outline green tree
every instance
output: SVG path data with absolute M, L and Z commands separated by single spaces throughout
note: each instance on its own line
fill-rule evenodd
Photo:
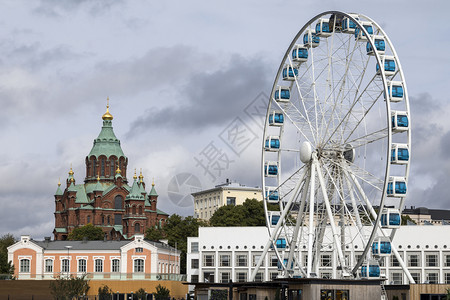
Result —
M 181 251 L 180 258 L 180 273 L 185 274 L 186 272 L 186 263 L 187 241 L 187 237 L 194 237 L 198 236 L 198 228 L 201 226 L 207 226 L 208 224 L 191 216 L 184 218 L 176 214 L 172 214 L 167 220 L 165 224 L 162 229 L 148 228 L 146 231 L 145 238 L 150 240 L 154 240 L 163 238 L 167 239 L 169 245 L 176 248 Z
M 158 284 L 160 285 L 156 286 L 156 291 L 154 294 L 155 300 L 166 300 L 170 298 L 170 290 L 167 288 Z
M 10 234 L 4 234 L 0 239 L 0 274 L 7 274 L 12 275 L 14 272 L 14 267 L 11 262 L 8 261 L 8 252 L 7 247 L 11 246 L 12 245 L 16 242 L 16 239 Z
M 101 286 L 103 287 L 99 287 L 98 292 L 99 300 L 111 300 L 111 295 L 112 297 L 113 291 L 106 285 Z
M 255 199 L 246 199 L 242 205 L 238 205 L 234 206 L 230 205 L 220 207 L 213 215 L 210 219 L 209 222 L 211 226 L 221 227 L 228 226 L 266 226 L 264 207 L 264 203 Z M 269 205 L 268 209 L 272 211 L 280 210 L 277 205 Z
M 417 223 L 414 220 L 413 221 L 409 215 L 401 215 L 401 225 L 407 225 L 409 220 L 411 222 L 415 224 Z
M 69 278 L 60 276 L 60 277 L 55 279 L 50 282 L 50 287 L 51 293 L 55 299 L 62 300 L 71 300 L 74 298 L 79 299 L 77 298 L 84 295 L 88 292 L 89 288 L 89 280 L 85 279 L 84 275 L 80 277 L 71 277 Z
M 85 238 L 88 240 L 103 240 L 104 236 L 104 234 L 101 228 L 99 227 L 95 227 L 93 224 L 89 223 L 88 224 L 81 227 L 75 228 L 68 236 L 68 240 L 82 240 Z
M 147 293 L 146 293 L 145 289 L 141 288 L 140 289 L 136 291 L 135 298 L 139 300 L 145 300 L 146 298 Z

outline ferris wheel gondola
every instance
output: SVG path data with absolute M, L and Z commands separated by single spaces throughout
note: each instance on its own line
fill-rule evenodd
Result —
M 270 236 L 260 260 L 251 275 L 254 280 L 267 251 L 274 251 L 278 259 L 279 277 L 315 277 L 319 272 L 320 251 L 332 251 L 337 265 L 334 278 L 372 278 L 380 275 L 379 258 L 395 254 L 410 282 L 414 282 L 396 249 L 393 241 L 407 193 L 411 148 L 411 129 L 408 97 L 405 79 L 398 56 L 388 36 L 376 22 L 364 15 L 331 11 L 317 15 L 300 30 L 285 53 L 276 76 L 268 106 L 262 151 L 262 182 L 267 225 Z M 356 256 L 356 244 L 363 245 Z M 277 204 L 279 209 L 273 210 L 273 204 Z

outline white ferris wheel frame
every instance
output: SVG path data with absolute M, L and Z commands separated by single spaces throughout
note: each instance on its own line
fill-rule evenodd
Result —
M 357 191 L 348 193 L 352 204 L 356 205 L 355 195 L 358 193 L 367 210 L 366 215 L 373 218 L 370 236 L 365 241 L 364 251 L 359 260 L 352 264 L 345 262 L 346 258 L 343 252 L 343 241 L 339 239 L 335 222 L 328 222 L 332 233 L 339 266 L 348 268 L 340 273 L 340 278 L 356 278 L 358 270 L 366 259 L 374 239 L 378 236 L 390 239 L 392 246 L 392 252 L 399 262 L 410 282 L 415 283 L 392 241 L 395 234 L 396 228 L 389 232 L 380 226 L 381 213 L 385 205 L 387 187 L 390 176 L 391 164 L 390 158 L 393 135 L 391 108 L 392 104 L 389 100 L 388 87 L 389 80 L 385 73 L 384 62 L 375 45 L 374 40 L 363 25 L 363 20 L 372 24 L 377 30 L 377 34 L 382 36 L 396 63 L 396 73 L 389 78 L 399 77 L 403 85 L 404 97 L 403 101 L 409 124 L 408 130 L 401 134 L 406 134 L 406 143 L 409 147 L 409 161 L 403 165 L 404 173 L 402 177 L 408 182 L 411 152 L 411 117 L 406 82 L 398 56 L 390 39 L 380 26 L 370 18 L 361 14 L 349 14 L 337 11 L 327 11 L 317 15 L 307 22 L 294 38 L 287 50 L 282 60 L 273 85 L 266 116 L 262 147 L 262 189 L 267 225 L 270 237 L 256 266 L 251 275 L 250 280 L 254 280 L 269 250 L 273 249 L 279 262 L 287 260 L 286 264 L 282 263 L 282 277 L 291 277 L 295 274 L 308 278 L 316 276 L 312 260 L 308 260 L 305 267 L 294 257 L 302 250 L 297 246 L 299 237 L 304 232 L 302 223 L 306 221 L 302 212 L 307 211 L 309 215 L 307 237 L 308 257 L 313 257 L 313 251 L 317 253 L 321 250 L 313 245 L 316 226 L 314 225 L 315 203 L 315 192 L 307 192 L 316 190 L 317 183 L 325 204 L 324 212 L 328 217 L 321 220 L 335 220 L 328 196 L 329 192 L 322 172 L 331 172 L 325 167 L 320 165 L 316 153 L 312 153 L 310 163 L 306 163 L 282 183 L 281 178 L 281 148 L 277 153 L 278 159 L 277 190 L 281 191 L 281 186 L 290 180 L 296 184 L 289 187 L 289 196 L 280 201 L 280 217 L 278 223 L 274 226 L 270 226 L 270 213 L 268 209 L 268 199 L 265 172 L 266 155 L 265 142 L 271 136 L 268 132 L 269 122 L 269 115 L 275 111 L 271 104 L 276 104 L 274 94 L 280 81 L 281 75 L 287 61 L 289 66 L 294 67 L 290 57 L 291 52 L 303 35 L 313 24 L 324 16 L 332 15 L 345 17 L 353 21 L 367 39 L 375 53 L 373 55 L 380 68 L 382 87 L 386 105 L 386 114 L 387 136 L 382 136 L 380 132 L 373 132 L 373 139 L 377 139 L 377 134 L 386 140 L 386 165 L 382 183 L 381 198 L 378 205 L 379 213 L 376 212 L 355 175 L 349 168 L 342 167 L 343 172 L 341 186 L 347 185 L 350 191 L 352 182 Z M 294 228 L 287 229 L 285 218 L 289 214 L 291 206 L 302 189 L 306 190 L 300 197 L 297 222 Z M 276 243 L 278 237 L 290 229 L 291 235 L 288 255 L 277 250 Z M 287 111 L 278 106 L 276 110 L 281 110 L 286 120 L 295 126 L 295 122 Z M 293 85 L 297 85 L 301 101 L 304 105 L 298 82 L 301 75 L 294 75 L 295 79 Z M 313 74 L 314 85 L 312 84 L 315 105 L 318 100 L 315 83 L 316 78 Z M 313 127 L 307 115 L 302 118 L 304 122 L 313 132 Z M 406 197 L 400 196 L 397 207 L 401 211 Z M 318 141 L 310 141 L 300 128 L 296 127 L 304 139 L 312 144 Z M 314 75 L 314 51 L 310 48 L 312 71 Z M 353 222 L 361 226 L 359 214 L 355 214 Z M 343 199 L 344 191 L 337 190 L 337 184 L 333 183 L 336 193 L 342 193 L 339 197 Z M 280 128 L 279 139 L 281 143 L 284 129 L 284 123 Z M 339 126 L 339 124 L 324 144 L 327 144 Z M 284 149 L 284 151 L 296 151 L 300 153 L 299 149 Z M 342 34 L 334 30 L 330 35 Z M 383 100 L 376 99 L 373 103 Z M 334 178 L 329 174 L 330 180 Z M 368 68 L 366 64 L 364 71 Z M 317 122 L 317 111 L 315 121 Z M 328 134 L 328 123 L 326 130 Z

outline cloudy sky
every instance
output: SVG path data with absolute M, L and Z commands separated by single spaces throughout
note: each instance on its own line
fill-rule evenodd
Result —
M 109 96 L 115 132 L 129 161 L 129 170 L 142 168 L 148 185 L 154 177 L 159 196 L 158 208 L 170 213 L 193 215 L 193 206 L 185 196 L 197 188 L 209 188 L 229 178 L 251 186 L 260 185 L 261 121 L 265 101 L 283 54 L 298 30 L 311 18 L 322 11 L 335 10 L 364 13 L 378 22 L 393 41 L 405 72 L 410 96 L 413 124 L 413 160 L 407 204 L 450 209 L 450 154 L 450 105 L 448 93 L 450 59 L 448 55 L 450 23 L 446 21 L 450 5 L 448 1 L 394 1 L 300 1 L 280 0 L 238 1 L 232 0 L 206 1 L 32 0 L 2 0 L 0 14 L 0 192 L 0 233 L 31 234 L 36 238 L 51 235 L 54 225 L 54 194 L 59 178 L 64 183 L 72 163 L 77 182 L 81 184 L 85 175 L 84 160 L 100 130 L 107 97 Z M 238 147 L 230 147 L 228 131 L 238 125 L 246 129 L 247 134 Z M 213 154 L 216 159 L 206 168 L 208 160 Z

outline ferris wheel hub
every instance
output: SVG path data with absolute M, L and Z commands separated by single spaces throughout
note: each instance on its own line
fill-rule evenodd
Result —
M 304 141 L 301 146 L 300 149 L 300 160 L 305 164 L 311 161 L 312 155 L 312 149 L 311 145 L 308 141 Z

